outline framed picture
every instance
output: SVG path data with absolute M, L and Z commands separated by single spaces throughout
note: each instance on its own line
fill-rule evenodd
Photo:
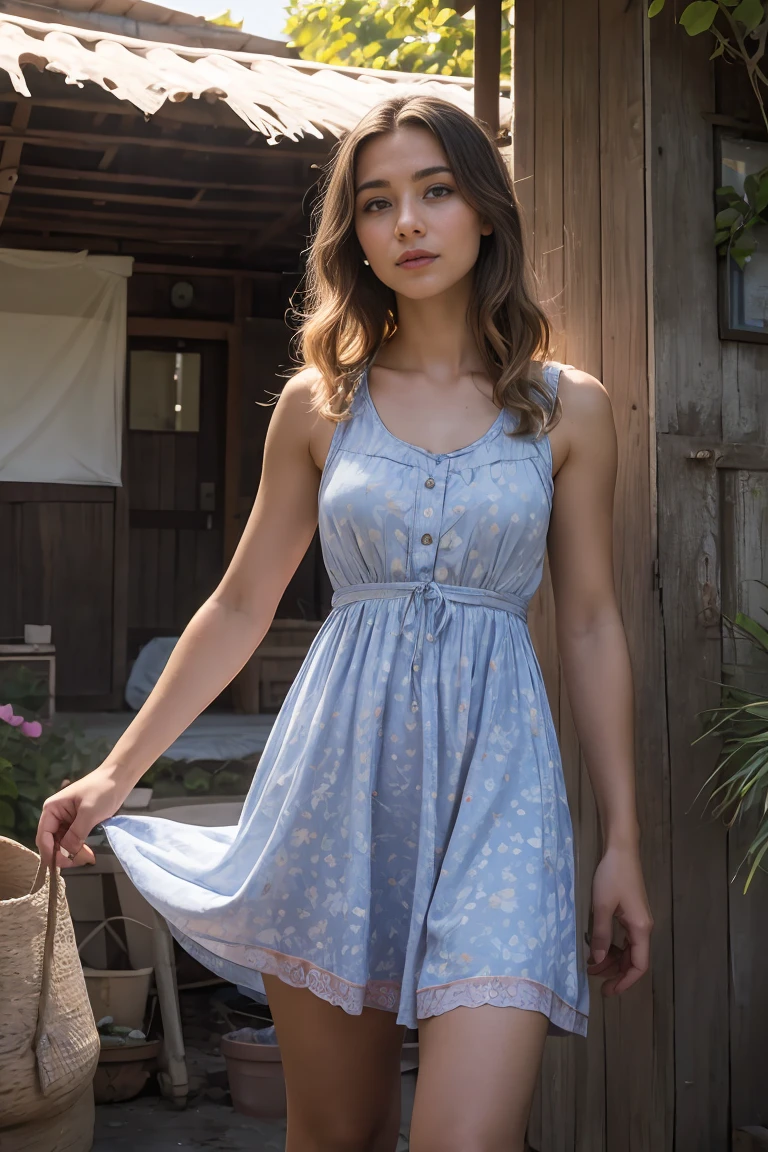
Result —
M 768 225 L 758 225 L 751 231 L 758 245 L 742 269 L 732 257 L 720 257 L 719 308 L 719 326 L 721 339 L 768 343 Z M 717 138 L 717 187 L 731 185 L 740 194 L 744 194 L 744 182 L 748 176 L 768 167 L 768 142 L 720 132 Z

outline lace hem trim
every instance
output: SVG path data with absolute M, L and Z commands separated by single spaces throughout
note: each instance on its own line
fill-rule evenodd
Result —
M 207 952 L 211 957 L 275 976 L 295 988 L 307 988 L 322 999 L 354 1015 L 359 1015 L 364 1007 L 373 1007 L 392 1012 L 399 1012 L 402 985 L 395 981 L 370 980 L 363 984 L 353 983 L 304 959 L 259 946 L 225 944 L 218 941 L 204 942 L 186 937 L 201 952 Z M 416 994 L 416 1019 L 439 1015 L 458 1006 L 474 1007 L 484 1004 L 509 1006 L 538 1011 L 548 1017 L 555 1030 L 586 1035 L 588 1018 L 547 987 L 527 978 L 508 976 L 472 977 L 419 990 Z
M 584 1036 L 587 1032 L 588 1017 L 560 998 L 553 990 L 528 978 L 509 976 L 494 976 L 468 978 L 443 985 L 434 986 L 417 991 L 417 1018 L 422 1019 L 442 1014 L 458 1006 L 474 1007 L 486 1004 L 501 1006 L 510 1006 L 537 1011 L 548 1017 L 554 1028 L 566 1032 L 573 1032 Z

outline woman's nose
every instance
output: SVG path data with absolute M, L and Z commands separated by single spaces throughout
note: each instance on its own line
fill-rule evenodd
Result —
M 425 230 L 417 214 L 411 209 L 404 205 L 397 219 L 396 230 L 397 237 L 403 237 L 416 234 L 422 235 Z

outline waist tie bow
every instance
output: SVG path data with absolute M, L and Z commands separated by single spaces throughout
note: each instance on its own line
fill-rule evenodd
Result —
M 370 583 L 346 586 L 339 589 L 332 595 L 332 608 L 360 601 L 378 599 L 407 598 L 398 635 L 403 634 L 410 609 L 414 606 L 418 623 L 418 629 L 411 662 L 411 675 L 417 667 L 416 660 L 420 647 L 427 602 L 435 602 L 437 619 L 431 631 L 427 634 L 430 640 L 436 640 L 446 625 L 451 615 L 450 603 L 458 603 L 504 610 L 525 621 L 527 617 L 527 599 L 514 593 L 502 593 L 489 589 L 460 585 L 443 584 L 433 580 L 419 581 L 401 581 L 386 583 Z

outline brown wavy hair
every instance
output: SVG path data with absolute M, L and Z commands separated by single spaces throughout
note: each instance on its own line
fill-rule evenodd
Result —
M 486 128 L 458 107 L 432 95 L 394 97 L 370 110 L 340 141 L 326 170 L 312 216 L 312 237 L 308 253 L 305 302 L 297 337 L 301 365 L 314 367 L 319 376 L 312 390 L 312 407 L 334 422 L 347 419 L 351 397 L 369 360 L 397 329 L 397 296 L 365 264 L 355 229 L 355 180 L 358 152 L 367 141 L 405 126 L 423 127 L 431 131 L 444 149 L 461 195 L 493 228 L 492 234 L 481 238 L 467 317 L 493 384 L 496 405 L 512 409 L 518 416 L 515 434 L 540 434 L 560 413 L 559 399 L 553 400 L 541 376 L 541 363 L 549 354 L 551 334 L 549 322 L 530 291 L 532 275 L 525 256 L 519 209 L 509 172 Z

